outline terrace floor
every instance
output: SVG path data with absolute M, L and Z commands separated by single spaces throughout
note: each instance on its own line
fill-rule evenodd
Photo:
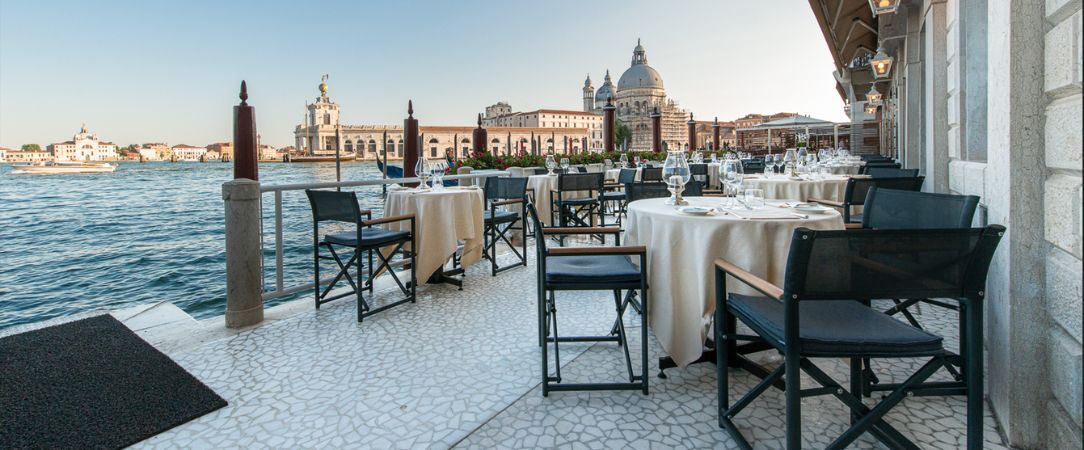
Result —
M 667 379 L 657 378 L 657 358 L 663 352 L 655 340 L 649 341 L 651 385 L 648 397 L 636 392 L 554 392 L 547 399 L 540 395 L 540 358 L 535 321 L 535 267 L 531 266 L 490 277 L 485 263 L 470 268 L 463 292 L 447 285 L 423 286 L 416 304 L 400 306 L 357 323 L 355 303 L 346 299 L 247 331 L 192 347 L 160 346 L 179 363 L 229 402 L 228 406 L 135 445 L 139 448 L 423 448 L 565 447 L 578 448 L 736 448 L 734 442 L 716 425 L 716 374 L 711 363 L 669 370 Z M 886 420 L 926 448 L 961 448 L 965 406 L 962 398 L 907 398 Z M 625 370 L 621 349 L 612 343 L 598 344 L 562 344 L 563 377 L 568 381 L 619 381 Z M 613 298 L 607 295 L 568 294 L 557 297 L 561 334 L 607 332 L 614 319 Z M 783 395 L 771 389 L 734 420 L 758 449 L 783 447 Z M 803 399 L 804 447 L 822 447 L 846 428 L 848 417 L 845 408 L 831 397 Z M 954 343 L 956 316 L 926 306 L 924 322 Z M 732 376 L 735 398 L 751 388 L 757 379 L 741 370 Z M 1005 448 L 987 408 L 986 448 Z M 847 368 L 843 361 L 821 360 L 817 362 L 839 380 L 846 380 Z M 638 321 L 632 313 L 627 321 L 632 351 L 638 351 Z M 918 367 L 912 360 L 878 364 L 884 380 L 889 369 Z M 853 448 L 882 448 L 873 438 L 863 436 Z M 377 298 L 392 298 L 395 292 L 378 293 Z

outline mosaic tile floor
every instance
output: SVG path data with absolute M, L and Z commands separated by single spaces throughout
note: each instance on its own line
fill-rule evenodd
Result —
M 651 339 L 651 395 L 634 392 L 553 393 L 547 398 L 541 397 L 539 348 L 536 344 L 534 264 L 490 278 L 485 261 L 469 269 L 464 291 L 446 285 L 424 286 L 416 304 L 404 305 L 355 323 L 355 303 L 343 300 L 313 311 L 170 356 L 230 402 L 229 406 L 138 444 L 138 448 L 463 448 L 732 448 L 735 444 L 716 426 L 714 365 L 706 364 L 668 370 L 669 379 L 655 377 L 660 347 Z M 955 398 L 919 398 L 907 400 L 886 419 L 925 448 L 958 448 L 962 443 L 964 402 Z M 562 374 L 567 381 L 613 381 L 625 373 L 623 356 L 618 346 L 611 344 L 561 344 Z M 612 296 L 567 294 L 557 298 L 562 335 L 607 331 L 614 320 Z M 779 448 L 782 444 L 782 393 L 772 389 L 734 420 L 758 448 Z M 835 399 L 820 397 L 802 401 L 806 447 L 824 446 L 847 425 L 846 411 Z M 739 371 L 731 377 L 735 398 L 754 384 L 755 377 Z M 626 317 L 631 350 L 638 351 L 639 319 Z M 817 361 L 840 381 L 847 367 L 838 361 Z M 985 437 L 989 448 L 1003 448 L 990 416 Z M 935 332 L 952 332 L 954 317 L 930 322 Z M 853 448 L 881 448 L 874 440 L 862 437 Z M 909 360 L 876 366 L 884 369 L 913 367 Z M 377 294 L 378 298 L 393 299 L 395 292 Z

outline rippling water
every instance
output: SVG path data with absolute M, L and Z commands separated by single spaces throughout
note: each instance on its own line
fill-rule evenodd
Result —
M 232 166 L 227 163 L 124 163 L 112 174 L 29 175 L 11 173 L 10 165 L 0 164 L 0 328 L 89 310 L 108 309 L 168 300 L 199 319 L 225 312 L 225 251 L 221 183 L 232 178 Z M 286 286 L 311 279 L 311 215 L 302 191 L 285 192 L 283 199 L 285 262 L 284 267 Z M 284 164 L 260 164 L 261 183 L 272 184 L 335 181 L 335 163 Z M 274 286 L 273 195 L 264 194 L 265 286 Z M 380 175 L 373 163 L 343 163 L 343 180 L 379 179 Z M 378 217 L 382 205 L 379 186 L 357 188 L 363 207 L 372 208 Z M 273 300 L 269 305 L 291 300 L 297 296 Z

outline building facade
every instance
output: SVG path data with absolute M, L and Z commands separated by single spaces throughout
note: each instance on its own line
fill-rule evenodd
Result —
M 611 102 L 616 108 L 616 118 L 629 129 L 631 136 L 627 149 L 635 151 L 651 151 L 652 134 L 651 114 L 656 111 L 661 115 L 661 129 L 663 150 L 672 149 L 687 149 L 689 143 L 687 123 L 691 115 L 679 107 L 677 101 L 667 98 L 661 74 L 649 65 L 644 47 L 638 42 L 634 49 L 630 67 L 621 75 L 616 86 L 613 85 L 608 69 L 605 76 L 603 85 L 591 95 L 593 87 L 589 75 L 583 86 L 584 109 L 601 114 L 602 108 Z
M 206 147 L 201 147 L 182 144 L 171 147 L 172 151 L 173 159 L 177 161 L 202 161 L 207 151 Z
M 981 199 L 975 225 L 1000 224 L 1008 227 L 991 265 L 984 298 L 987 396 L 998 427 L 1013 448 L 1081 448 L 1084 401 L 1082 359 L 1082 256 L 1082 128 L 1082 2 L 1055 0 L 1005 0 L 993 2 L 956 0 L 903 0 L 895 12 L 873 15 L 866 1 L 812 0 L 810 4 L 834 58 L 840 95 L 851 104 L 852 125 L 863 128 L 872 121 L 881 152 L 926 176 L 924 191 L 975 195 Z M 879 44 L 893 62 L 881 79 L 874 78 L 868 60 Z M 870 115 L 864 111 L 872 82 L 885 97 Z M 838 31 L 849 28 L 861 30 L 848 36 Z M 850 25 L 859 21 L 866 27 Z
M 72 140 L 49 145 L 48 149 L 56 161 L 95 161 L 112 160 L 117 158 L 117 146 L 110 142 L 100 140 L 96 133 L 90 133 L 84 123 L 78 133 L 73 136 Z

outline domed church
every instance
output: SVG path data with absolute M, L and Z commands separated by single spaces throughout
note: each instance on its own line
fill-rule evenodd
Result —
M 678 106 L 677 102 L 666 97 L 664 84 L 659 72 L 649 65 L 644 47 L 639 41 L 634 49 L 630 67 L 620 77 L 615 87 L 607 69 L 603 84 L 595 92 L 588 75 L 583 88 L 584 110 L 600 113 L 608 101 L 612 101 L 616 109 L 617 119 L 628 127 L 632 135 L 628 145 L 630 151 L 651 151 L 651 113 L 657 108 L 661 116 L 663 149 L 683 149 L 687 147 L 688 141 L 686 122 L 689 118 L 689 114 Z

